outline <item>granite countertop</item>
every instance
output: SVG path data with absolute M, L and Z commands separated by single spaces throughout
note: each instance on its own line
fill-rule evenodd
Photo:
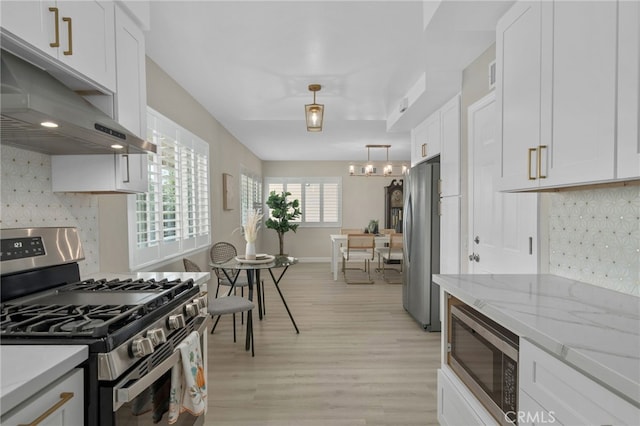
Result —
M 88 347 L 77 345 L 1 345 L 0 350 L 0 405 L 4 414 L 68 372 L 80 364 L 88 358 Z
M 640 407 L 640 298 L 600 287 L 552 275 L 434 275 L 433 279 L 444 290 L 524 338 L 531 341 Z

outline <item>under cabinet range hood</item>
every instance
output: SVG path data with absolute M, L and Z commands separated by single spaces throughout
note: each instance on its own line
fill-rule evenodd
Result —
M 3 50 L 1 54 L 0 129 L 0 142 L 4 144 L 52 155 L 70 155 L 156 152 L 156 146 L 140 138 L 129 131 L 43 70 L 42 70 Z M 42 123 L 56 123 L 57 127 L 44 127 Z

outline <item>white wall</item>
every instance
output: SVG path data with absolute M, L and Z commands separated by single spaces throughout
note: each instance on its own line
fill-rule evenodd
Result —
M 343 190 L 342 205 L 343 209 L 342 228 L 365 228 L 372 219 L 379 220 L 380 229 L 384 227 L 384 209 L 385 193 L 384 187 L 389 185 L 394 178 L 349 176 L 348 171 L 349 162 L 329 161 L 312 162 L 308 161 L 264 161 L 263 166 L 263 177 L 311 177 L 315 176 L 328 177 L 342 177 Z M 301 228 L 295 233 L 291 232 L 285 233 L 284 244 L 284 251 L 297 257 L 313 260 L 329 260 L 331 249 L 329 234 L 340 232 L 339 228 Z M 275 230 L 263 229 L 263 250 L 270 253 L 278 253 L 278 239 Z
M 234 232 L 241 224 L 239 205 L 239 198 L 236 197 L 237 207 L 233 210 L 222 210 L 222 173 L 229 173 L 234 177 L 235 187 L 239 188 L 240 170 L 246 169 L 260 175 L 262 171 L 262 162 L 233 136 L 192 97 L 155 63 L 147 57 L 146 67 L 147 77 L 147 104 L 151 107 L 204 140 L 210 145 L 210 190 L 212 242 L 227 241 L 235 245 L 239 251 L 244 251 L 244 241 L 239 232 Z M 122 195 L 100 196 L 100 227 L 101 235 L 108 235 L 101 243 L 101 266 L 103 271 L 113 271 L 128 270 L 128 247 L 126 243 L 126 201 Z M 204 270 L 208 270 L 209 255 L 206 250 L 188 257 L 193 260 Z M 170 263 L 160 265 L 150 268 L 159 271 L 183 271 L 182 259 Z M 260 247 L 260 240 L 256 246 Z M 101 213 L 110 212 L 106 215 Z

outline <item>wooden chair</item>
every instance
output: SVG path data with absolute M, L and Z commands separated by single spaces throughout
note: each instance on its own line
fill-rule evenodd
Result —
M 347 234 L 347 246 L 342 248 L 341 249 L 343 259 L 342 264 L 342 271 L 347 284 L 373 284 L 374 281 L 371 279 L 370 268 L 370 261 L 374 259 L 375 242 L 375 238 L 374 234 L 356 233 L 358 234 Z M 367 273 L 368 281 L 348 281 L 346 273 L 346 264 L 349 262 L 364 262 L 364 267 L 362 270 Z
M 382 275 L 386 282 L 396 284 L 402 283 L 402 280 L 390 281 L 385 272 L 390 269 L 402 273 L 403 261 L 403 233 L 392 233 L 390 236 L 390 241 L 387 247 L 377 247 L 375 250 L 378 256 L 378 264 L 381 269 Z M 385 268 L 385 264 L 392 262 L 400 261 L 400 268 Z
M 236 342 L 236 325 L 235 314 L 240 313 L 249 312 L 255 307 L 253 303 L 243 297 L 231 295 L 212 298 L 208 296 L 207 309 L 208 313 L 213 316 L 217 316 L 216 325 L 221 315 L 233 313 L 233 330 L 234 342 Z M 202 272 L 198 265 L 186 258 L 183 258 L 183 262 L 186 272 Z M 255 357 L 252 321 L 248 321 L 247 333 L 249 333 L 249 337 L 252 353 Z M 215 328 L 215 324 L 210 333 L 213 334 Z

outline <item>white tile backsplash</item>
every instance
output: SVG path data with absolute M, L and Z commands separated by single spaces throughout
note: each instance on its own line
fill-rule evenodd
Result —
M 0 213 L 0 228 L 31 227 L 68 226 L 78 227 L 86 259 L 79 263 L 81 276 L 99 271 L 98 201 L 96 195 L 80 193 L 53 193 L 51 182 L 51 156 L 4 145 L 0 145 L 1 186 L 0 197 L 1 206 Z
M 562 192 L 550 194 L 551 204 L 549 215 L 549 269 L 550 273 L 616 290 L 622 292 L 640 296 L 640 186 L 626 186 L 628 187 L 607 188 Z

